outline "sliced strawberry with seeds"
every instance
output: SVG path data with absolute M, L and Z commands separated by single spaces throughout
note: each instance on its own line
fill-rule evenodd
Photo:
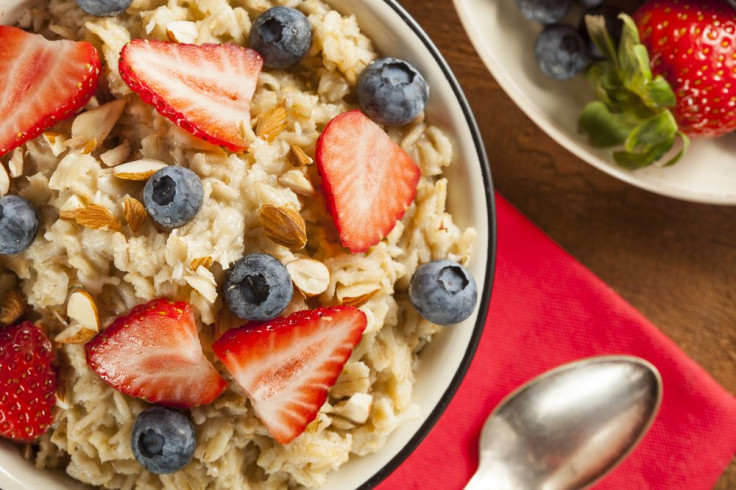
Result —
M 349 306 L 320 307 L 310 311 L 299 311 L 288 316 L 260 323 L 253 323 L 227 332 L 213 344 L 213 349 L 233 377 L 245 390 L 257 415 L 278 442 L 286 444 L 303 432 L 308 423 L 314 419 L 327 398 L 329 388 L 334 385 L 350 355 L 362 337 L 367 321 L 364 312 Z
M 323 188 L 333 220 L 336 225 L 342 244 L 354 253 L 366 251 L 385 237 L 402 217 L 414 198 L 421 173 L 419 167 L 403 149 L 391 139 L 384 130 L 357 109 L 337 116 L 327 124 L 317 143 L 316 154 L 316 164 L 323 181 Z
M 144 399 L 150 402 L 175 407 L 189 407 L 211 403 L 225 390 L 227 383 L 203 354 L 190 306 L 184 302 L 175 302 L 165 299 L 158 299 L 136 307 L 126 316 L 117 318 L 113 323 L 86 345 L 88 365 L 107 383 L 124 394 Z
M 97 51 L 90 43 L 65 40 L 50 41 L 37 34 L 32 34 L 15 27 L 0 25 L 0 123 L 0 157 L 38 135 L 46 129 L 69 116 L 86 104 L 97 88 L 100 69 L 100 61 Z
M 243 125 L 250 125 L 250 105 L 264 60 L 256 51 L 230 43 L 196 45 L 136 39 L 123 46 L 119 62 L 119 69 L 121 76 L 131 89 L 140 95 L 143 101 L 154 106 L 158 112 L 195 136 L 237 152 L 247 149 L 248 145 L 243 132 Z
M 56 403 L 55 395 L 57 384 L 57 377 L 52 365 L 53 355 L 51 342 L 41 330 L 28 321 L 20 324 L 0 330 L 0 436 L 19 442 L 31 442 L 47 431 L 53 421 L 53 409 Z

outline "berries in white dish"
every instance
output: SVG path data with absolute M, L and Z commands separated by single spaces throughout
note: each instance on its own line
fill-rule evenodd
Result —
M 268 320 L 277 316 L 284 310 L 291 300 L 293 293 L 293 287 L 291 278 L 285 266 L 278 260 L 272 256 L 264 253 L 253 253 L 244 257 L 234 264 L 228 272 L 224 287 L 224 297 L 230 309 L 235 315 L 244 320 Z
M 114 16 L 123 13 L 131 4 L 133 0 L 75 0 L 78 6 L 87 13 L 94 16 L 101 17 Z
M 586 42 L 574 27 L 564 24 L 553 24 L 545 27 L 536 40 L 534 49 L 536 58 L 540 68 L 546 75 L 559 80 L 567 80 L 584 71 L 590 63 L 590 58 Z
M 186 167 L 170 166 L 159 170 L 146 181 L 143 193 L 145 207 L 152 219 L 161 226 L 168 229 L 178 228 L 190 222 L 197 214 L 202 207 L 204 194 L 201 180 L 196 173 Z
M 423 111 L 429 97 L 429 88 L 426 81 L 420 72 L 412 65 L 406 61 L 390 57 L 386 57 L 374 61 L 362 71 L 356 88 L 359 104 L 366 115 L 380 124 L 398 126 L 409 123 Z
M 517 7 L 521 13 L 526 19 L 544 24 L 551 24 L 559 21 L 567 14 L 570 9 L 572 4 L 572 0 L 515 0 Z
M 301 61 L 309 50 L 312 42 L 312 28 L 306 16 L 298 10 L 281 6 L 271 8 L 260 15 L 252 25 L 250 33 L 250 47 L 255 50 L 263 57 L 265 67 L 273 69 L 284 69 L 292 67 Z
M 28 201 L 21 197 L 14 195 L 10 195 L 0 198 L 0 255 L 12 255 L 17 254 L 27 249 L 33 242 L 38 232 L 39 226 L 39 220 L 38 215 L 35 209 Z
M 474 279 L 467 269 L 455 262 L 448 260 L 439 260 L 424 264 L 418 268 L 412 277 L 409 288 L 409 299 L 416 309 L 425 319 L 440 325 L 449 325 L 458 323 L 468 318 L 474 310 L 477 300 L 477 287 Z
M 156 474 L 167 474 L 176 472 L 187 466 L 193 457 L 196 446 L 196 434 L 192 423 L 186 414 L 163 407 L 154 407 L 141 412 L 134 423 L 131 434 L 131 449 L 137 461 L 147 470 Z

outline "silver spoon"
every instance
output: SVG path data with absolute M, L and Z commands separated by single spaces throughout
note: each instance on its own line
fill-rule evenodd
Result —
M 530 381 L 505 398 L 489 416 L 483 427 L 480 442 L 480 462 L 478 470 L 464 489 L 469 490 L 576 490 L 588 488 L 619 464 L 634 448 L 649 428 L 659 409 L 662 393 L 661 377 L 654 366 L 640 358 L 625 356 L 608 356 L 591 358 L 561 366 Z

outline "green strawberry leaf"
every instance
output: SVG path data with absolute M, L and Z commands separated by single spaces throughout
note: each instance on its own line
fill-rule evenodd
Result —
M 636 119 L 625 113 L 612 113 L 605 104 L 599 101 L 593 101 L 586 105 L 581 114 L 578 121 L 579 127 L 589 135 L 590 143 L 597 148 L 605 148 L 623 144 L 637 123 Z
M 653 77 L 648 52 L 641 43 L 636 25 L 631 17 L 621 13 L 623 28 L 617 48 L 605 27 L 604 17 L 586 15 L 585 20 L 591 38 L 603 54 L 605 59 L 594 63 L 587 69 L 586 76 L 597 100 L 586 105 L 580 115 L 578 122 L 580 130 L 587 134 L 592 145 L 598 148 L 614 147 L 613 158 L 619 164 L 630 169 L 642 168 L 663 158 L 673 147 L 678 137 L 683 141 L 681 150 L 664 164 L 670 165 L 676 162 L 689 147 L 689 139 L 679 131 L 675 120 L 668 108 L 675 104 L 675 95 L 666 80 L 660 76 Z

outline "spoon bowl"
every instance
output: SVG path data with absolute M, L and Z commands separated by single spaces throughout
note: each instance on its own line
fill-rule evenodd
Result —
M 618 465 L 635 447 L 649 428 L 659 410 L 662 394 L 662 380 L 655 367 L 643 359 L 626 356 L 606 356 L 587 359 L 564 365 L 541 375 L 522 386 L 504 399 L 491 414 L 484 425 L 480 440 L 480 467 L 465 489 L 522 490 L 576 490 L 588 488 Z

